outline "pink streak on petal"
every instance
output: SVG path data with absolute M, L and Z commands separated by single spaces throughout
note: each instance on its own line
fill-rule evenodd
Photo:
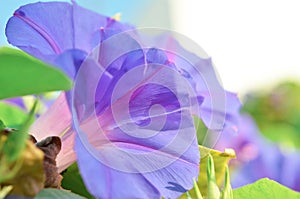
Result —
M 58 168 L 58 172 L 61 172 L 71 165 L 71 164 L 75 162 L 77 158 L 74 149 L 73 150 L 74 146 L 75 133 L 76 132 L 72 131 L 69 136 L 64 139 L 63 140 L 62 144 L 62 148 L 56 159 L 56 163 Z
M 37 119 L 31 127 L 29 132 L 38 140 L 44 139 L 45 138 L 49 136 L 60 136 L 61 138 L 61 135 L 65 130 L 71 126 L 72 120 L 72 116 L 70 112 L 66 98 L 65 93 L 62 93 L 54 103 L 47 111 L 47 112 Z

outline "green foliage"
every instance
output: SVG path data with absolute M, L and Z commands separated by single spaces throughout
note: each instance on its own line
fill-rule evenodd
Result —
M 85 197 L 89 199 L 94 199 L 94 198 L 87 190 L 81 177 L 80 173 L 78 169 L 77 163 L 74 163 L 64 172 L 63 173 L 62 187 L 65 189 L 70 190 L 75 193 Z
M 85 199 L 85 198 L 68 191 L 61 190 L 49 188 L 45 189 L 44 189 L 38 193 L 38 195 L 33 199 L 51 199 L 55 198 L 64 199 Z
M 28 140 L 28 131 L 31 121 L 34 116 L 35 109 L 37 104 L 37 100 L 26 119 L 20 130 L 16 130 L 9 133 L 0 135 L 0 188 L 1 184 L 8 185 L 12 185 L 12 193 L 20 195 L 29 196 L 35 195 L 37 191 L 43 187 L 44 183 L 43 154 L 40 150 L 36 148 L 34 144 Z
M 271 140 L 280 143 L 285 146 L 292 147 L 300 148 L 300 84 L 293 82 L 283 82 L 271 90 L 262 91 L 263 90 L 250 93 L 245 97 L 243 111 L 249 113 L 255 120 L 262 134 Z
M 72 84 L 68 77 L 64 73 L 57 69 L 37 59 L 30 56 L 22 51 L 6 47 L 2 47 L 0 50 L 0 99 L 8 98 L 32 94 L 37 94 L 49 91 L 62 90 L 68 90 L 72 88 Z
M 7 126 L 11 128 L 20 128 L 23 122 L 26 120 L 27 116 L 26 112 L 24 111 L 20 108 L 16 106 L 8 104 L 9 103 L 0 102 L 0 118 L 6 125 Z M 32 120 L 31 122 L 33 122 Z
M 205 140 L 208 139 L 208 129 L 202 121 L 202 120 L 195 116 L 194 118 L 194 122 L 196 129 L 198 143 L 199 145 L 203 145 Z
M 6 128 L 6 126 L 2 120 L 0 120 L 0 132 Z
M 265 178 L 259 180 L 254 183 L 234 190 L 233 193 L 234 199 L 300 199 L 300 193 L 298 193 L 272 180 Z
M 11 163 L 17 160 L 25 146 L 26 142 L 26 141 L 28 138 L 28 131 L 31 124 L 32 119 L 33 121 L 35 110 L 38 102 L 36 99 L 35 103 L 26 120 L 20 129 L 14 132 L 9 134 L 7 137 L 7 139 L 4 144 L 3 151 L 7 161 L 9 162 L 7 163 Z

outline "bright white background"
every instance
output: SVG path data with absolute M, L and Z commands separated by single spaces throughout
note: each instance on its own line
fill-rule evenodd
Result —
M 212 58 L 222 80 L 224 87 L 230 90 L 241 93 L 245 93 L 245 91 L 265 86 L 269 86 L 281 80 L 291 78 L 300 80 L 300 0 L 191 0 L 177 1 L 172 11 L 172 13 L 175 29 L 189 37 L 198 43 Z

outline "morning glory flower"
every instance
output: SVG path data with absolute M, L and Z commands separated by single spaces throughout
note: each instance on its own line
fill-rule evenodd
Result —
M 89 52 L 101 41 L 118 32 L 126 30 L 131 28 L 131 26 L 120 23 L 113 18 L 104 16 L 80 7 L 74 2 L 71 4 L 63 2 L 40 2 L 26 5 L 19 8 L 9 20 L 6 27 L 6 34 L 8 42 L 18 47 L 28 53 L 44 61 L 57 67 L 65 72 L 69 77 L 74 78 L 76 70 Z M 65 169 L 75 160 L 75 155 L 73 149 L 73 137 L 71 114 L 68 108 L 65 94 L 62 94 L 57 101 L 49 110 L 46 114 L 42 115 L 33 125 L 31 129 L 32 134 L 39 140 L 51 135 L 61 137 L 63 142 L 62 150 L 57 159 L 59 172 Z M 63 119 L 57 120 L 63 115 Z M 69 154 L 68 159 L 65 154 Z
M 59 135 L 62 139 L 62 152 L 58 155 L 57 164 L 60 171 L 67 167 L 77 159 L 81 174 L 89 191 L 98 198 L 176 198 L 193 186 L 193 178 L 198 176 L 200 159 L 193 119 L 194 115 L 200 117 L 211 131 L 219 133 L 231 129 L 235 129 L 239 102 L 235 94 L 224 91 L 217 78 L 210 59 L 198 57 L 197 52 L 190 53 L 171 35 L 164 35 L 157 37 L 149 36 L 138 30 L 127 31 L 133 28 L 120 23 L 110 18 L 102 16 L 82 8 L 75 4 L 51 2 L 29 4 L 18 9 L 7 25 L 6 34 L 10 43 L 48 63 L 54 64 L 75 80 L 73 92 L 63 93 L 46 113 L 37 120 L 30 130 L 38 140 L 48 135 Z
M 96 179 L 84 181 L 93 194 L 101 198 L 122 198 L 124 194 L 134 198 L 136 192 L 142 198 L 159 198 L 163 196 L 169 198 L 176 198 L 192 186 L 191 181 L 184 181 L 185 176 L 193 176 L 197 163 L 195 157 L 200 157 L 196 153 L 195 127 L 192 121 L 195 114 L 208 119 L 212 131 L 218 131 L 224 129 L 224 122 L 233 118 L 227 118 L 226 107 L 225 98 L 231 103 L 236 102 L 232 107 L 240 107 L 235 95 L 227 94 L 219 84 L 214 74 L 210 60 L 205 60 L 191 53 L 184 57 L 177 51 L 183 49 L 174 39 L 171 45 L 161 45 L 173 39 L 169 36 L 148 40 L 149 34 L 143 39 L 143 34 L 132 31 L 127 31 L 113 36 L 99 45 L 83 63 L 79 69 L 75 83 L 73 97 L 73 111 L 75 128 L 77 133 L 75 148 L 81 173 L 85 179 Z M 155 187 L 145 186 L 143 192 L 137 187 L 127 187 L 132 189 L 132 195 L 128 195 L 127 188 L 118 192 L 113 191 L 120 185 L 116 184 L 107 185 L 107 180 L 114 182 L 119 178 L 140 182 L 147 181 Z M 213 105 L 201 106 L 211 91 L 210 101 Z M 210 117 L 221 119 L 211 123 Z M 124 44 L 121 48 L 116 43 Z M 186 66 L 180 62 L 187 61 Z M 175 171 L 184 168 L 180 173 Z M 183 179 L 180 183 L 175 179 Z M 218 95 L 218 100 L 212 99 Z M 90 162 L 87 169 L 86 162 Z M 239 110 L 235 108 L 232 112 Z M 189 60 L 190 56 L 194 60 Z M 207 109 L 208 114 L 204 114 Z M 107 176 L 106 180 L 103 176 Z
M 299 173 L 300 169 L 300 161 L 299 150 L 291 149 L 284 149 L 280 147 L 280 144 L 272 142 L 266 138 L 263 137 L 252 118 L 248 115 L 243 115 L 240 120 L 239 132 L 236 134 L 222 135 L 219 140 L 218 144 L 216 145 L 216 149 L 222 150 L 226 148 L 233 148 L 235 151 L 237 156 L 237 160 L 233 160 L 232 165 L 234 169 L 232 173 L 231 182 L 233 187 L 235 188 L 249 184 L 254 182 L 261 178 L 267 177 L 295 190 L 300 192 L 300 177 Z

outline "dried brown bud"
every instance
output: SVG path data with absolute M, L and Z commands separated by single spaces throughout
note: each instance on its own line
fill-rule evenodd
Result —
M 35 137 L 31 135 L 29 135 L 29 140 L 33 142 L 35 144 L 37 141 Z
M 0 186 L 13 185 L 13 190 L 9 193 L 13 197 L 17 195 L 22 196 L 34 196 L 43 188 L 61 188 L 61 184 L 62 176 L 58 172 L 56 164 L 56 158 L 61 149 L 62 144 L 60 138 L 55 136 L 49 137 L 39 142 L 38 143 L 34 136 L 30 135 L 26 143 L 26 147 L 20 159 L 22 159 L 21 163 L 22 165 L 20 170 L 16 174 L 14 178 L 4 181 Z M 7 134 L 18 132 L 14 129 L 7 128 L 0 130 L 0 143 L 6 140 Z
M 45 139 L 41 141 L 36 143 L 37 147 L 44 152 L 44 161 L 43 163 L 45 175 L 46 175 L 45 188 L 59 188 L 61 187 L 61 183 L 62 177 L 58 172 L 58 170 L 56 164 L 56 158 L 61 149 L 61 145 L 62 145 L 60 138 L 56 136 L 51 136 L 53 137 L 48 137 Z

